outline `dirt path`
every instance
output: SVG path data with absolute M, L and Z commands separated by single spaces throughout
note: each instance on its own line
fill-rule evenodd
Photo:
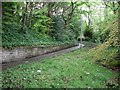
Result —
M 24 59 L 22 60 L 16 61 L 5 63 L 0 66 L 2 66 L 2 70 L 6 70 L 8 68 L 14 67 L 20 64 L 22 64 L 27 63 L 35 61 L 39 61 L 46 57 L 52 57 L 63 54 L 64 53 L 70 52 L 79 48 L 81 47 L 77 46 L 76 47 L 72 47 L 70 48 L 57 51 L 50 53 L 38 56 Z

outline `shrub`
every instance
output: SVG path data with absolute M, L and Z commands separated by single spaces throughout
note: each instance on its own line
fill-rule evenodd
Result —
M 120 44 L 119 35 L 119 29 L 115 27 L 119 27 L 117 26 L 118 24 L 117 25 L 118 21 L 119 20 L 114 20 L 114 21 L 110 23 L 107 27 L 108 27 L 109 30 L 110 28 L 110 32 L 107 39 L 105 40 L 107 41 L 103 41 L 105 42 L 95 48 L 90 50 L 89 53 L 90 57 L 92 57 L 94 62 L 95 61 L 102 63 L 100 64 L 103 64 L 109 66 L 116 66 L 120 64 L 118 63 L 117 63 L 119 59 L 120 53 L 119 48 Z
M 75 40 L 75 35 L 74 31 L 69 27 L 71 26 L 67 26 L 66 30 L 67 29 L 66 31 L 64 28 L 64 22 L 60 16 L 54 16 L 53 19 L 53 23 L 54 21 L 53 26 L 53 30 L 51 34 L 51 36 L 52 36 L 58 41 L 66 42 L 64 41 L 70 41 L 70 42 Z
M 93 38 L 93 29 L 88 27 L 89 26 L 87 26 L 85 31 L 83 32 L 85 37 L 86 42 L 87 41 Z

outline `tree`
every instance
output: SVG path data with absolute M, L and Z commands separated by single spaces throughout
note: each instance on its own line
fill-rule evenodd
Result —
M 22 19 L 22 32 L 25 33 L 26 33 L 27 21 L 28 16 L 27 18 L 28 10 L 28 2 L 25 2 L 25 6 L 23 7 L 23 11 L 24 9 L 22 16 L 23 14 Z
M 30 30 L 32 27 L 32 21 L 33 11 L 32 13 L 33 9 L 33 2 L 30 2 L 30 9 L 29 20 L 29 24 Z
M 5 2 L 3 3 L 2 4 L 2 24 L 3 28 L 2 26 L 3 31 L 7 33 L 7 31 L 11 29 L 11 30 L 14 29 L 18 29 L 18 24 L 20 24 L 20 16 L 19 11 L 20 7 L 20 3 L 16 2 L 8 2 L 10 3 Z
M 64 21 L 64 29 L 66 29 L 68 24 L 69 24 L 70 19 L 71 20 L 75 10 L 77 7 L 76 3 L 78 2 L 72 2 L 72 0 L 70 4 L 68 3 L 63 4 L 66 6 L 63 6 L 62 17 Z
M 114 14 L 116 14 L 119 8 L 119 3 L 115 2 L 117 1 L 113 1 L 111 2 L 105 2 L 103 3 L 107 6 L 105 7 L 108 7 L 112 10 Z

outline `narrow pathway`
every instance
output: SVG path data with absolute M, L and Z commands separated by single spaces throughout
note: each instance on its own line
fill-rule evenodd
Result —
M 2 70 L 6 70 L 8 68 L 14 67 L 20 64 L 29 63 L 30 62 L 43 60 L 43 58 L 48 57 L 52 57 L 63 54 L 64 53 L 70 52 L 79 48 L 81 47 L 79 46 L 75 46 L 77 47 L 72 47 L 70 48 L 57 51 L 46 54 L 34 57 L 28 58 L 26 58 L 22 60 L 10 62 L 2 64 Z

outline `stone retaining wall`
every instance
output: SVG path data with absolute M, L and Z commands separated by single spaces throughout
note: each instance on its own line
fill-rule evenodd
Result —
M 39 46 L 41 47 L 31 47 L 33 46 L 29 47 L 24 46 L 26 47 L 19 47 L 12 49 L 7 49 L 1 48 L 0 50 L 0 54 L 1 56 L 0 57 L 2 58 L 0 63 L 13 62 L 11 61 L 24 60 L 22 59 L 32 57 L 44 54 L 55 51 L 63 49 L 74 46 L 75 45 L 63 45 L 59 46 L 55 46 L 43 47 Z

